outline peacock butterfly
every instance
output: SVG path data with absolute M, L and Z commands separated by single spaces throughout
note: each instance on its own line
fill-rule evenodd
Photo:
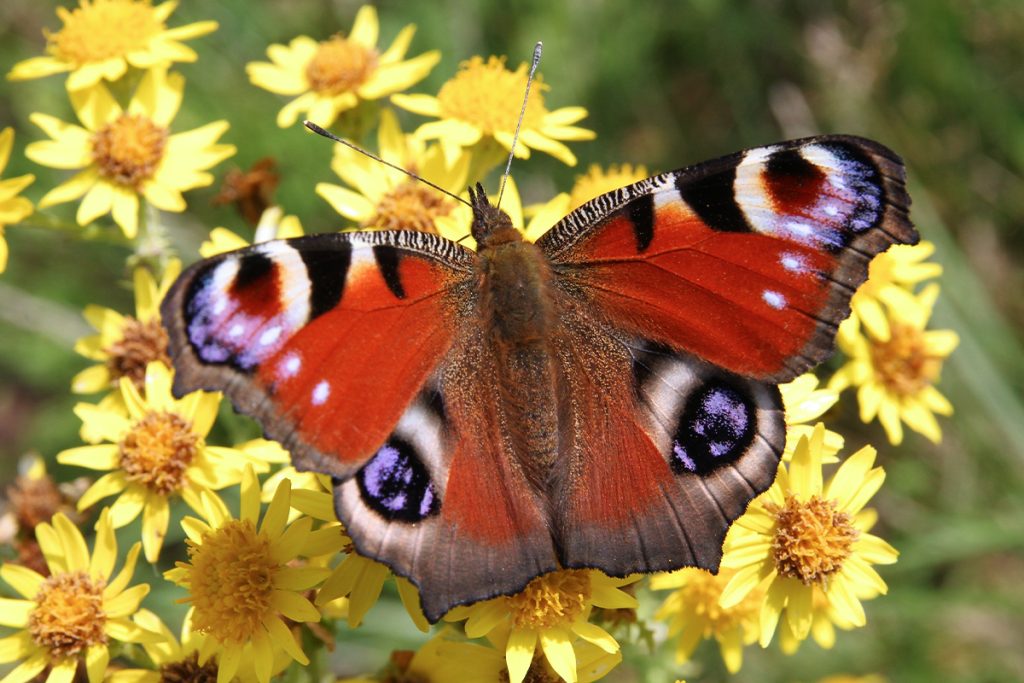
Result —
M 694 566 L 717 570 L 728 525 L 773 481 L 785 440 L 783 408 L 778 387 L 829 356 L 837 329 L 872 257 L 895 243 L 915 243 L 901 160 L 873 141 L 847 136 L 821 136 L 760 147 L 637 182 L 594 199 L 566 216 L 535 243 L 526 242 L 505 213 L 489 203 L 480 185 L 470 191 L 477 252 L 434 234 L 408 231 L 339 232 L 264 243 L 195 263 L 177 280 L 161 306 L 176 369 L 175 393 L 219 389 L 291 451 L 296 467 L 334 476 L 336 511 L 360 553 L 384 563 L 419 586 L 425 615 L 435 622 L 451 607 L 518 591 L 535 576 L 560 568 L 596 568 L 614 576 Z

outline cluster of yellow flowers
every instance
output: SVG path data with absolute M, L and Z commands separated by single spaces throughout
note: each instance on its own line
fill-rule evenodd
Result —
M 78 342 L 75 350 L 95 363 L 72 378 L 72 392 L 105 396 L 76 406 L 83 443 L 58 454 L 58 462 L 102 473 L 75 492 L 55 487 L 37 460 L 11 491 L 19 530 L 7 540 L 18 549 L 18 560 L 3 564 L 0 576 L 19 597 L 0 599 L 0 624 L 15 631 L 0 640 L 0 662 L 15 665 L 0 683 L 23 683 L 44 674 L 48 683 L 70 683 L 81 667 L 91 683 L 170 680 L 267 681 L 294 665 L 309 666 L 311 647 L 321 656 L 335 636 L 319 622 L 359 627 L 391 579 L 415 626 L 428 632 L 415 587 L 377 562 L 357 555 L 334 514 L 328 479 L 292 470 L 287 452 L 262 438 L 228 446 L 210 443 L 222 396 L 198 391 L 176 400 L 159 303 L 182 267 L 159 239 L 162 211 L 185 211 L 183 192 L 213 183 L 209 170 L 235 152 L 220 141 L 229 124 L 221 120 L 184 132 L 171 132 L 186 84 L 172 64 L 197 59 L 183 42 L 217 30 L 210 20 L 168 29 L 175 2 L 153 6 L 146 0 L 80 0 L 79 8 L 57 10 L 63 28 L 47 35 L 47 55 L 16 64 L 7 77 L 15 81 L 63 73 L 78 124 L 38 112 L 30 118 L 49 138 L 29 144 L 24 154 L 38 164 L 77 172 L 38 200 L 37 209 L 79 199 L 76 223 L 89 227 L 108 214 L 140 254 L 158 247 L 158 264 L 134 268 L 135 314 L 90 305 L 84 315 L 97 333 Z M 843 438 L 819 421 L 846 387 L 856 386 L 863 420 L 879 419 L 893 445 L 901 441 L 901 421 L 934 441 L 941 435 L 933 414 L 953 410 L 934 386 L 943 360 L 957 344 L 953 332 L 926 330 L 939 287 L 912 288 L 940 273 L 926 244 L 892 249 L 876 259 L 838 340 L 849 361 L 823 388 L 808 374 L 782 388 L 789 422 L 787 451 L 775 482 L 730 529 L 719 575 L 688 569 L 649 578 L 614 579 L 592 570 L 563 570 L 536 578 L 522 593 L 456 609 L 416 653 L 396 652 L 384 671 L 351 681 L 594 681 L 622 662 L 619 639 L 629 638 L 641 597 L 671 589 L 650 621 L 664 621 L 680 662 L 689 658 L 702 639 L 715 638 L 730 672 L 740 669 L 744 646 L 778 638 L 789 653 L 810 635 L 827 649 L 836 631 L 865 625 L 862 602 L 884 593 L 887 586 L 871 565 L 895 562 L 897 551 L 869 532 L 877 516 L 866 505 L 885 479 L 870 445 L 842 459 Z M 349 32 L 319 42 L 305 35 L 267 49 L 268 60 L 247 65 L 252 84 L 290 98 L 276 117 L 280 127 L 294 126 L 300 115 L 361 137 L 376 128 L 376 154 L 459 195 L 508 155 L 526 83 L 526 65 L 511 70 L 500 58 L 471 58 L 433 95 L 403 93 L 426 77 L 441 58 L 437 50 L 406 58 L 416 28 L 406 25 L 387 49 L 379 48 L 377 11 L 361 7 Z M 468 242 L 469 209 L 408 177 L 339 144 L 332 165 L 343 184 L 320 183 L 315 191 L 357 229 L 412 227 Z M 590 168 L 570 191 L 545 204 L 524 208 L 510 178 L 501 207 L 534 240 L 566 213 L 599 194 L 647 176 L 646 168 Z M 546 84 L 536 82 L 526 106 L 516 156 L 541 151 L 571 166 L 577 159 L 565 143 L 593 139 L 593 132 L 576 125 L 588 114 L 582 107 L 546 108 Z M 168 539 L 185 534 L 187 554 L 162 576 L 187 591 L 188 614 L 177 638 L 158 615 L 139 607 L 151 586 L 131 583 L 139 553 L 155 566 Z M 29 175 L 0 181 L 0 230 L 31 215 L 34 206 L 20 194 L 34 179 Z M 300 220 L 273 204 L 261 210 L 254 241 L 302 235 Z M 204 257 L 246 245 L 245 238 L 217 227 L 199 250 Z M 140 519 L 138 539 L 119 563 L 115 532 Z M 405 134 L 388 103 L 432 120 Z M 80 528 L 86 512 L 111 497 L 95 521 L 91 553 Z M 13 132 L 0 132 L 0 173 L 11 153 Z M 236 512 L 220 496 L 236 486 Z M 172 530 L 181 501 L 192 511 Z M 0 271 L 7 259 L 0 232 Z M 825 482 L 822 467 L 838 464 Z

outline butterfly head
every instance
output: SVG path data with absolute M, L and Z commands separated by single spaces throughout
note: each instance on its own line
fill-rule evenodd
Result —
M 475 188 L 469 188 L 469 192 L 473 215 L 473 221 L 471 227 L 471 233 L 481 249 L 512 241 L 522 241 L 522 236 L 519 230 L 515 229 L 508 214 L 490 203 L 481 184 L 477 183 Z

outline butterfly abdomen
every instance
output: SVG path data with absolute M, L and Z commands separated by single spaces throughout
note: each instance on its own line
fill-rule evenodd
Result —
M 532 471 L 531 478 L 539 483 L 546 477 L 545 468 L 557 454 L 557 403 L 555 366 L 552 353 L 551 331 L 558 321 L 552 298 L 551 273 L 548 260 L 534 244 L 522 240 L 519 231 L 510 228 L 494 232 L 481 246 L 480 255 L 481 279 L 480 306 L 486 339 L 501 379 L 496 390 L 511 431 L 512 446 Z

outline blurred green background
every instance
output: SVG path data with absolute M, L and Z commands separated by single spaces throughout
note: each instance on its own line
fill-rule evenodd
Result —
M 874 138 L 898 151 L 907 161 L 915 222 L 946 269 L 933 327 L 955 329 L 962 339 L 939 385 L 958 411 L 943 423 L 945 439 L 937 448 L 913 433 L 898 449 L 887 445 L 880 427 L 859 424 L 852 394 L 846 394 L 831 424 L 847 436 L 847 454 L 866 442 L 876 445 L 890 477 L 877 500 L 881 521 L 877 531 L 903 553 L 897 566 L 881 568 L 891 594 L 867 604 L 869 625 L 840 635 L 835 650 L 823 651 L 810 642 L 793 658 L 751 647 L 736 681 L 810 681 L 831 673 L 883 673 L 892 681 L 1024 681 L 1024 420 L 1021 330 L 1024 302 L 1024 3 L 1019 0 L 806 1 L 581 2 L 381 3 L 381 44 L 386 46 L 406 22 L 419 26 L 410 55 L 437 47 L 444 56 L 427 80 L 410 91 L 432 93 L 471 55 L 509 55 L 513 65 L 528 58 L 535 40 L 545 41 L 543 72 L 548 108 L 581 104 L 591 113 L 581 124 L 598 132 L 597 141 L 571 145 L 581 164 L 572 170 L 539 153 L 513 167 L 526 203 L 545 201 L 593 163 L 632 162 L 663 171 L 747 147 L 819 132 L 845 132 Z M 7 228 L 12 262 L 0 281 L 0 481 L 10 481 L 18 456 L 33 448 L 48 456 L 79 443 L 69 379 L 87 363 L 70 351 L 74 340 L 88 331 L 79 311 L 87 302 L 131 310 L 124 249 L 35 228 Z M 227 170 L 272 155 L 283 177 L 276 199 L 310 231 L 336 229 L 341 221 L 312 190 L 316 182 L 336 180 L 329 168 L 330 145 L 273 122 L 283 99 L 248 84 L 243 65 L 264 58 L 266 46 L 304 33 L 320 40 L 350 27 L 358 2 L 232 1 L 182 3 L 169 25 L 215 18 L 219 31 L 188 43 L 201 55 L 198 63 L 179 65 L 189 84 L 174 130 L 185 130 L 222 117 L 232 124 L 224 140 L 238 146 L 237 156 L 214 169 L 219 180 Z M 4 177 L 32 171 L 38 178 L 26 194 L 35 201 L 65 175 L 33 166 L 22 154 L 25 144 L 43 136 L 27 119 L 36 110 L 73 120 L 61 77 L 18 83 L 0 81 L 0 127 L 16 127 L 15 151 Z M 0 5 L 0 70 L 42 52 L 42 28 L 59 29 L 52 1 L 6 0 Z M 371 611 L 366 626 L 340 645 L 335 659 L 347 669 L 383 659 L 397 629 L 410 647 L 418 638 L 394 601 Z M 652 658 L 640 646 L 608 681 L 668 680 L 684 671 L 692 682 L 726 679 L 713 644 L 704 644 L 696 656 L 704 668 L 678 669 L 665 648 Z M 210 227 L 224 225 L 245 233 L 247 227 L 231 207 L 210 205 L 216 186 L 188 193 L 189 213 L 168 218 L 187 262 Z M 408 131 L 423 121 L 405 112 L 400 117 Z M 55 210 L 72 218 L 76 203 Z

